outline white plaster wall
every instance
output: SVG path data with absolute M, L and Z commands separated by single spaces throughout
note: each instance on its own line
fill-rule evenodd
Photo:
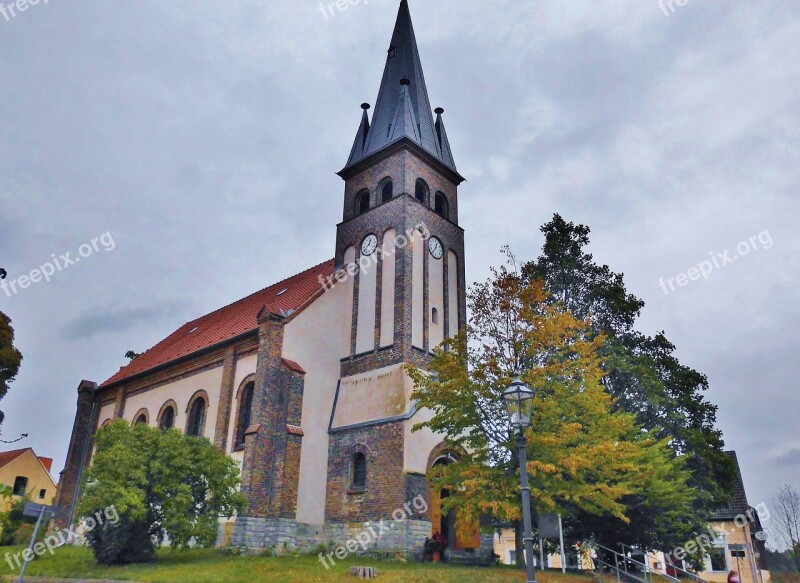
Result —
M 408 384 L 410 380 L 404 371 L 401 363 L 341 379 L 332 427 L 337 428 L 399 416 L 408 413 L 410 392 Z
M 430 255 L 429 260 L 429 308 L 431 313 L 429 315 L 429 344 L 430 348 L 434 348 L 440 344 L 444 339 L 444 324 L 446 315 L 444 309 L 444 259 L 436 259 Z M 435 308 L 438 313 L 438 323 L 434 323 L 432 315 Z
M 205 390 L 209 398 L 209 406 L 207 410 L 203 436 L 213 441 L 214 437 L 223 370 L 221 365 L 213 369 L 157 387 L 129 397 L 126 401 L 123 418 L 131 422 L 135 414 L 142 408 L 147 408 L 151 426 L 157 426 L 156 418 L 163 404 L 170 399 L 174 400 L 178 407 L 174 426 L 184 432 L 187 420 L 186 409 L 192 396 L 199 390 Z
M 384 235 L 383 247 L 382 282 L 381 316 L 380 343 L 381 347 L 391 346 L 394 342 L 395 326 L 395 303 L 396 249 L 396 233 L 395 229 L 389 229 Z
M 357 329 L 356 354 L 374 351 L 375 335 L 377 286 L 377 257 L 373 255 L 368 257 L 362 256 L 360 263 L 359 278 L 359 295 Z
M 414 432 L 412 430 L 413 426 L 418 423 L 428 420 L 432 417 L 432 411 L 425 409 L 421 409 L 409 420 L 405 422 L 404 472 L 423 473 L 427 473 L 427 465 L 428 459 L 433 448 L 442 442 L 443 438 L 427 428 Z
M 109 420 L 113 420 L 114 410 L 115 407 L 113 402 L 101 407 L 98 417 L 98 422 L 97 428 L 101 427 L 105 421 Z
M 426 242 L 420 237 L 414 237 L 409 240 L 412 247 L 413 258 L 412 267 L 412 345 L 420 349 L 424 349 L 424 257 Z
M 449 307 L 449 312 L 447 316 L 449 320 L 449 328 L 450 336 L 455 336 L 459 329 L 459 307 L 458 303 L 459 299 L 458 290 L 458 260 L 456 254 L 452 251 L 448 251 L 448 285 Z
M 335 289 L 339 290 L 347 300 L 339 307 L 344 311 L 346 315 L 341 324 L 343 332 L 341 339 L 341 346 L 339 352 L 342 358 L 346 357 L 351 355 L 352 316 L 354 303 L 354 276 L 347 275 L 345 280 L 341 282 L 337 281 Z M 346 268 L 355 262 L 356 251 L 354 247 L 348 247 L 344 254 L 344 264 Z
M 305 433 L 302 443 L 297 513 L 297 521 L 321 525 L 324 521 L 327 478 L 328 452 L 328 427 L 339 376 L 341 348 L 345 343 L 349 346 L 352 306 L 352 284 L 340 283 L 327 291 L 295 319 L 286 326 L 283 350 L 284 357 L 296 361 L 308 372 L 305 377 L 302 419 L 302 427 Z
M 249 356 L 236 360 L 230 420 L 229 425 L 227 445 L 227 453 L 231 455 L 236 459 L 241 462 L 243 455 L 241 452 L 233 452 L 233 446 L 239 403 L 237 396 L 239 390 L 244 379 L 251 375 L 255 374 L 257 362 L 257 353 Z

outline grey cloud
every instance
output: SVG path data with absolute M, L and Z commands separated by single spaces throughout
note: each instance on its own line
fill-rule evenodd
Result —
M 142 327 L 167 321 L 167 316 L 171 316 L 178 307 L 177 303 L 166 303 L 159 305 L 142 308 L 109 308 L 88 312 L 67 322 L 61 330 L 61 338 L 67 340 L 86 339 L 109 333 L 119 333 Z

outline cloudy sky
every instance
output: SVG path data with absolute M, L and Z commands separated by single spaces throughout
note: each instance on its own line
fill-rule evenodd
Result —
M 397 0 L 357 0 L 345 10 L 324 14 L 317 0 L 151 1 L 49 0 L 0 21 L 0 263 L 13 279 L 67 252 L 88 256 L 15 294 L 0 293 L 0 309 L 12 318 L 25 363 L 3 406 L 5 439 L 30 432 L 24 443 L 63 466 L 80 379 L 103 381 L 123 364 L 126 350 L 144 350 L 185 322 L 332 256 L 344 185 L 335 174 L 345 163 L 365 100 L 374 103 L 398 4 Z M 797 391 L 800 239 L 797 233 L 800 177 L 800 5 L 794 0 L 759 2 L 696 0 L 662 10 L 657 0 L 412 0 L 411 7 L 433 107 L 442 105 L 459 172 L 468 178 L 460 193 L 460 217 L 467 234 L 467 277 L 472 281 L 485 277 L 506 243 L 522 258 L 535 258 L 543 244 L 539 227 L 555 213 L 592 227 L 592 253 L 625 276 L 630 290 L 647 302 L 640 326 L 644 332 L 667 331 L 683 361 L 708 375 L 728 446 L 739 451 L 751 505 L 767 500 L 783 482 L 800 487 L 800 395 Z M 688 279 L 703 261 L 709 279 Z

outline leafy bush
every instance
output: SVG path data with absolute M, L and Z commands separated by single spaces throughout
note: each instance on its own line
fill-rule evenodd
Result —
M 167 540 L 173 548 L 213 546 L 217 538 L 219 517 L 231 517 L 243 507 L 245 500 L 237 490 L 240 482 L 238 465 L 207 440 L 185 435 L 174 429 L 164 431 L 142 424 L 132 427 L 121 419 L 99 430 L 96 437 L 97 448 L 93 463 L 86 476 L 83 498 L 78 509 L 80 516 L 107 518 L 94 521 L 87 530 L 87 540 L 94 552 L 97 562 L 103 564 L 120 564 L 150 562 L 155 559 L 155 547 Z

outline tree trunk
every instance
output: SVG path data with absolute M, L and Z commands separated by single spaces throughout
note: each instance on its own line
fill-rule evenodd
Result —
M 514 522 L 515 534 L 515 547 L 516 565 L 520 568 L 524 570 L 526 569 L 523 538 L 523 524 L 521 519 Z

